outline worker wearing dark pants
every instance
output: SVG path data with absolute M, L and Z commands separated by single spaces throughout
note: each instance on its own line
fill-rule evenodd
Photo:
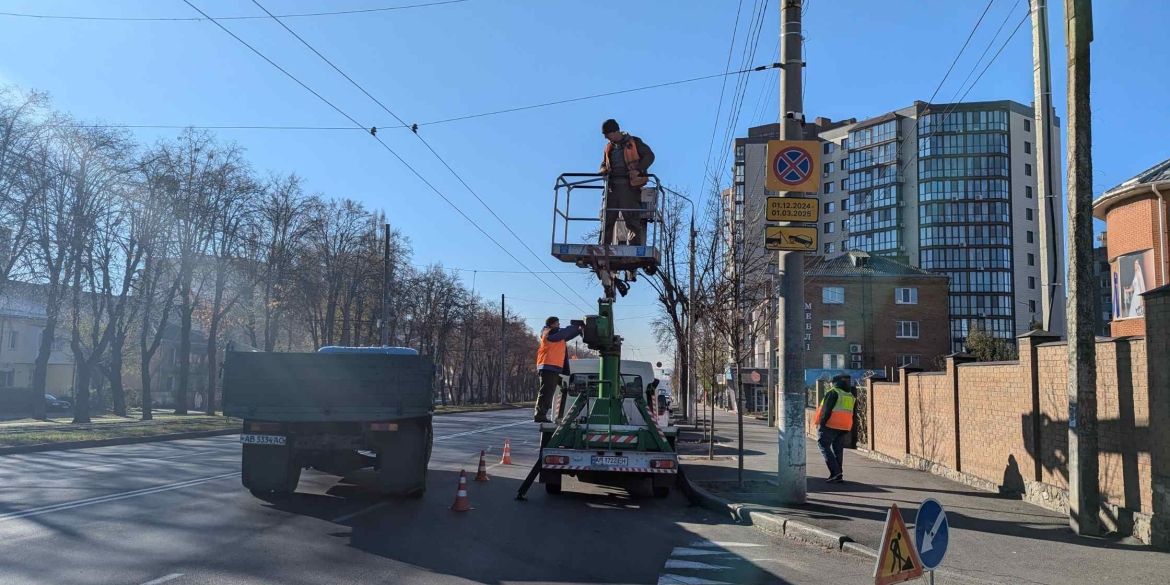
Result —
M 562 374 L 568 374 L 569 370 L 567 348 L 567 342 L 581 334 L 580 328 L 574 325 L 561 329 L 558 317 L 552 316 L 547 319 L 540 336 L 540 344 L 537 354 L 537 367 L 540 383 L 533 421 L 538 423 L 551 422 L 547 417 L 553 396 L 560 383 Z
M 829 470 L 828 482 L 843 483 L 843 457 L 844 443 L 852 428 L 855 398 L 851 390 L 851 378 L 846 373 L 833 377 L 833 387 L 828 390 L 816 412 L 815 419 L 818 424 L 818 446 Z
M 648 170 L 655 160 L 654 152 L 639 138 L 621 131 L 617 121 L 610 119 L 603 122 L 602 131 L 607 140 L 599 173 L 607 175 L 604 222 L 599 242 L 603 244 L 615 243 L 615 229 L 619 213 L 623 214 L 626 226 L 631 233 L 633 245 L 645 245 L 645 227 L 641 210 L 641 189 L 648 181 Z

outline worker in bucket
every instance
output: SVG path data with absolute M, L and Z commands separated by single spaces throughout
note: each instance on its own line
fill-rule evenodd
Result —
M 537 368 L 539 376 L 539 388 L 533 421 L 538 423 L 551 422 L 547 417 L 553 396 L 560 382 L 562 374 L 569 375 L 567 342 L 582 334 L 581 327 L 575 322 L 568 327 L 561 328 L 559 319 L 555 316 L 549 316 L 540 334 L 540 343 L 537 354 Z
M 599 173 L 608 177 L 604 203 L 605 217 L 599 244 L 623 243 L 627 242 L 613 242 L 618 215 L 622 209 L 626 227 L 632 236 L 632 245 L 645 245 L 645 228 L 641 215 L 641 191 L 648 182 L 648 172 L 655 159 L 653 151 L 639 138 L 621 131 L 617 121 L 609 118 L 602 125 L 602 132 L 607 140 Z
M 833 386 L 825 394 L 815 414 L 818 427 L 817 444 L 829 470 L 828 483 L 843 483 L 843 453 L 845 440 L 852 430 L 855 401 L 851 386 L 851 377 L 847 374 L 841 374 L 833 377 L 832 382 Z

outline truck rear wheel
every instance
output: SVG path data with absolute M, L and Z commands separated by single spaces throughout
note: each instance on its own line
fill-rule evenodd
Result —
M 280 493 L 293 493 L 298 485 L 301 469 L 296 463 L 292 446 L 254 445 L 243 445 L 241 473 L 242 484 L 254 494 L 271 492 Z
M 378 460 L 377 485 L 382 494 L 399 497 L 403 496 L 420 497 L 425 493 L 425 476 L 433 443 L 433 431 L 430 419 L 403 422 L 397 431 L 382 433 L 377 450 Z

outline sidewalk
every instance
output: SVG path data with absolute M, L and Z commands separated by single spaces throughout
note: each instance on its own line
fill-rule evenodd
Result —
M 919 504 L 926 498 L 935 498 L 946 508 L 950 532 L 950 545 L 936 582 L 948 583 L 944 571 L 983 581 L 1010 584 L 1025 582 L 1058 585 L 1074 583 L 1165 583 L 1170 571 L 1170 554 L 1158 552 L 1135 541 L 1080 538 L 1071 533 L 1066 516 L 1017 500 L 986 492 L 926 473 L 873 460 L 856 451 L 846 450 L 844 468 L 846 484 L 826 484 L 827 469 L 813 439 L 807 439 L 808 500 L 804 506 L 781 506 L 774 492 L 778 448 L 776 430 L 750 416 L 744 416 L 744 490 L 737 489 L 737 431 L 735 414 L 716 409 L 715 461 L 707 460 L 708 444 L 696 442 L 702 434 L 691 426 L 680 425 L 679 451 L 685 473 L 692 482 L 723 499 L 841 534 L 874 550 L 880 545 L 881 533 L 889 504 L 897 503 L 907 524 L 912 526 Z

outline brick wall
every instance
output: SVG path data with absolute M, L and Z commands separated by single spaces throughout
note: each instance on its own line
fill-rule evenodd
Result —
M 1031 475 L 1034 468 L 1033 458 L 1025 443 L 1025 437 L 1031 437 L 1031 390 L 1025 385 L 1024 370 L 1017 362 L 966 363 L 959 366 L 960 434 L 963 472 L 1022 493 L 1024 473 Z
M 873 423 L 875 438 L 875 445 L 871 445 L 871 449 L 895 457 L 900 457 L 905 451 L 905 418 L 904 413 L 905 401 L 900 383 L 878 382 L 873 384 L 873 390 L 871 394 L 873 398 L 875 419 Z
M 1160 268 L 1163 264 L 1162 252 L 1158 235 L 1158 199 L 1151 193 L 1129 198 L 1114 205 L 1106 213 L 1106 230 L 1108 234 L 1108 255 L 1110 264 L 1119 256 L 1133 252 L 1149 249 L 1154 249 L 1155 274 L 1147 276 L 1147 288 L 1151 290 L 1164 284 Z M 1111 331 L 1114 337 L 1146 334 L 1145 319 L 1120 319 L 1112 322 Z
M 912 375 L 908 376 L 909 409 L 910 453 L 928 460 L 940 463 L 952 468 L 956 467 L 954 427 L 954 396 L 950 381 L 945 372 Z

